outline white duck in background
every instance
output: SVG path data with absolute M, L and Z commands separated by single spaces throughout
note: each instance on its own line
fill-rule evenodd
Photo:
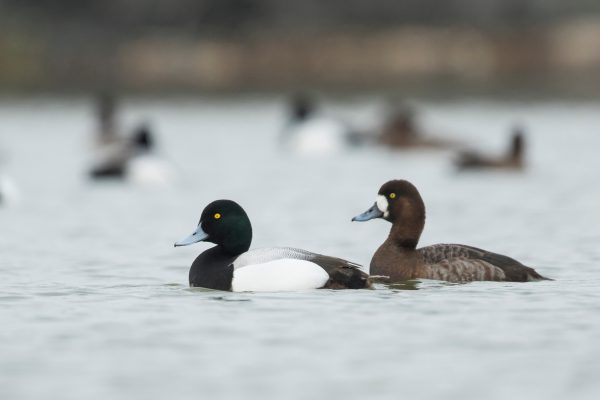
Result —
M 132 183 L 149 186 L 162 186 L 170 183 L 175 176 L 173 167 L 163 158 L 157 154 L 155 140 L 147 123 L 141 124 L 130 137 L 119 135 L 116 120 L 117 104 L 113 96 L 106 95 L 99 97 L 97 109 L 98 126 L 97 130 L 96 149 L 89 177 L 95 180 L 125 180 Z
M 90 178 L 97 180 L 110 179 L 122 179 L 125 175 L 126 164 L 130 154 L 129 144 L 127 139 L 118 134 L 118 130 L 116 118 L 117 102 L 114 96 L 107 94 L 103 94 L 98 97 L 96 105 L 96 113 L 97 123 L 95 143 L 95 150 L 89 174 Z
M 295 153 L 303 155 L 313 155 L 320 156 L 334 154 L 356 146 L 361 142 L 361 135 L 351 130 L 349 126 L 342 121 L 338 119 L 319 114 L 313 100 L 306 96 L 294 96 L 290 103 L 290 119 L 283 133 L 283 139 L 286 148 Z
M 127 164 L 126 173 L 127 178 L 130 182 L 141 185 L 150 186 L 161 186 L 170 184 L 175 179 L 175 171 L 171 164 L 157 154 L 155 150 L 155 140 L 147 124 L 144 124 L 139 127 L 134 134 L 131 142 L 132 154 Z
M 14 181 L 8 174 L 4 173 L 0 170 L 0 206 L 10 205 L 14 205 L 20 201 L 20 194 L 17 186 Z M 0 167 L 1 167 L 5 159 L 1 153 L 0 156 Z

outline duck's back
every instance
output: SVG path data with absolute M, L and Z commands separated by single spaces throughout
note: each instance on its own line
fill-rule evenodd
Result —
M 421 273 L 431 279 L 438 279 L 453 282 L 480 281 L 509 281 L 522 282 L 548 279 L 540 275 L 532 268 L 528 267 L 509 257 L 474 247 L 456 244 L 438 244 L 419 249 L 418 251 L 423 258 Z

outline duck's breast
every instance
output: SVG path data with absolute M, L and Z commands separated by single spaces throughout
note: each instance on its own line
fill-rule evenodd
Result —
M 321 288 L 327 283 L 329 276 L 325 270 L 318 265 L 312 262 L 304 260 L 283 258 L 256 264 L 250 264 L 234 269 L 232 284 L 232 291 L 236 292 L 251 291 L 295 291 Z

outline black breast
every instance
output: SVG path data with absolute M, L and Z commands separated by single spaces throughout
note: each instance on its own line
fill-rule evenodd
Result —
M 232 264 L 236 257 L 224 254 L 218 246 L 216 246 L 204 252 L 197 257 L 190 268 L 189 277 L 189 283 L 191 287 L 200 287 L 218 290 L 230 291 L 232 282 L 234 269 Z

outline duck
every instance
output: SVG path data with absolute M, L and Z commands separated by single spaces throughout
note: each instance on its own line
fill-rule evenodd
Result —
M 117 127 L 116 116 L 118 105 L 115 97 L 109 93 L 104 93 L 99 95 L 96 101 L 96 113 L 97 125 L 95 141 L 95 153 L 89 173 L 90 178 L 95 179 L 121 179 L 125 177 L 126 173 L 126 166 L 130 152 L 130 148 L 127 139 L 119 135 Z
M 175 174 L 172 165 L 156 153 L 156 141 L 148 123 L 142 123 L 136 130 L 132 136 L 129 145 L 129 158 L 125 169 L 128 180 L 135 184 L 150 186 L 155 186 L 166 185 L 173 181 Z
M 391 180 L 382 185 L 379 190 L 375 204 L 362 214 L 356 216 L 351 220 L 360 222 L 375 219 L 384 219 L 392 224 L 389 236 L 373 255 L 370 265 L 370 276 L 384 276 L 390 283 L 418 279 L 429 279 L 460 283 L 475 281 L 503 281 L 520 282 L 548 280 L 533 269 L 507 256 L 470 246 L 459 244 L 437 244 L 416 249 L 425 224 L 425 206 L 418 190 L 413 184 L 405 180 Z
M 239 204 L 231 200 L 222 199 L 211 202 L 204 209 L 196 229 L 191 235 L 175 243 L 175 247 L 185 246 L 200 242 L 210 242 L 216 244 L 202 253 L 194 260 L 189 272 L 189 283 L 191 287 L 200 287 L 210 289 L 235 292 L 294 291 L 323 288 L 336 289 L 354 289 L 369 288 L 370 282 L 368 274 L 362 271 L 360 265 L 346 260 L 314 253 L 305 250 L 288 247 L 275 247 L 250 250 L 252 238 L 252 228 L 249 217 Z
M 117 128 L 116 117 L 117 104 L 115 98 L 110 95 L 102 95 L 97 102 L 97 114 L 98 125 L 96 139 L 96 153 L 88 176 L 95 180 L 126 180 L 132 183 L 150 186 L 164 185 L 170 183 L 175 175 L 172 166 L 165 160 L 157 155 L 156 148 L 156 141 L 148 122 L 144 121 L 136 127 L 130 135 L 120 135 Z
M 417 148 L 428 149 L 451 149 L 456 147 L 458 143 L 453 141 L 434 137 L 430 137 L 424 134 L 416 120 L 416 111 L 411 107 L 407 105 L 402 105 L 394 108 L 389 112 L 383 123 L 378 140 L 381 145 L 396 149 L 413 149 Z
M 315 101 L 310 97 L 303 95 L 297 95 L 292 98 L 289 105 L 290 111 L 289 121 L 283 132 L 282 138 L 287 150 L 300 155 L 309 156 L 322 156 L 338 153 L 361 144 L 366 135 L 354 131 L 344 121 L 319 113 Z
M 2 167 L 5 162 L 4 155 L 1 151 L 0 154 L 0 206 L 7 205 L 13 205 L 19 202 L 20 198 L 20 194 L 17 186 L 11 176 L 6 173 L 2 172 Z
M 503 170 L 520 170 L 524 169 L 525 164 L 524 160 L 525 156 L 525 132 L 523 128 L 519 126 L 513 127 L 509 147 L 505 155 L 498 157 L 491 157 L 472 151 L 463 151 L 459 153 L 455 163 L 456 167 L 460 170 L 492 169 Z

